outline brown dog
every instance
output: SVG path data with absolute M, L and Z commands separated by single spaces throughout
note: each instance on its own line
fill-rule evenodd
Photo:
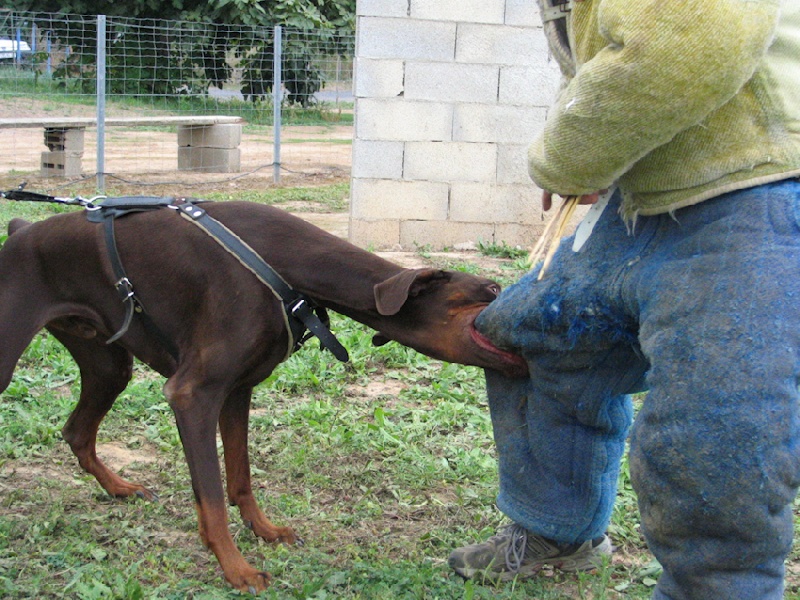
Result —
M 251 490 L 247 445 L 249 407 L 252 388 L 267 377 L 286 356 L 288 340 L 282 304 L 256 277 L 202 231 L 164 208 L 121 218 L 116 223 L 117 246 L 127 273 L 149 316 L 180 351 L 177 362 L 136 317 L 119 341 L 106 344 L 124 320 L 125 310 L 116 290 L 101 228 L 78 213 L 60 215 L 32 224 L 16 219 L 8 226 L 11 234 L 0 253 L 0 391 L 5 390 L 20 356 L 37 332 L 45 326 L 71 353 L 81 370 L 81 397 L 62 432 L 83 469 L 92 474 L 110 495 L 154 497 L 150 490 L 115 475 L 95 455 L 98 425 L 131 379 L 133 355 L 167 378 L 164 392 L 174 412 L 191 474 L 202 541 L 216 556 L 229 583 L 239 590 L 261 591 L 268 585 L 269 575 L 248 565 L 228 532 L 225 501 L 215 439 L 217 425 L 224 445 L 228 498 L 257 536 L 272 542 L 296 543 L 297 537 L 290 528 L 274 526 L 257 506 Z M 489 280 L 462 273 L 429 269 L 407 270 L 352 245 L 278 209 L 250 203 L 203 204 L 208 213 L 239 235 L 296 290 L 305 294 L 319 304 L 377 329 L 376 343 L 394 340 L 435 358 L 523 375 L 526 369 L 523 359 L 496 348 L 473 328 L 474 317 L 495 298 L 500 288 Z

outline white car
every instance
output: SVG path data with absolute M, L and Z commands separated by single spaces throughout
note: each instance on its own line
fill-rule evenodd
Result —
M 9 39 L 0 39 L 0 60 L 13 60 L 17 58 L 17 41 Z M 29 45 L 26 41 L 21 41 L 19 44 L 19 52 L 21 56 L 25 56 L 31 53 L 31 49 Z

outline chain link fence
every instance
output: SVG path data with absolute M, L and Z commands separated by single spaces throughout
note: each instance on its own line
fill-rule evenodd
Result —
M 354 41 L 352 32 L 295 30 L 281 27 L 257 28 L 235 25 L 21 12 L 0 10 L 0 178 L 40 177 L 95 178 L 99 189 L 115 181 L 133 184 L 175 183 L 207 185 L 249 181 L 255 186 L 280 181 L 282 176 L 341 177 L 349 176 L 353 117 L 352 76 Z

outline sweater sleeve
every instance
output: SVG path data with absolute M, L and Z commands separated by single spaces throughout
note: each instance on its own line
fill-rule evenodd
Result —
M 541 188 L 564 195 L 586 194 L 608 187 L 650 151 L 669 142 L 675 135 L 702 122 L 705 117 L 731 99 L 751 77 L 772 41 L 780 9 L 780 0 L 711 0 L 684 2 L 673 0 L 599 0 L 597 20 L 602 49 L 583 63 L 550 112 L 543 132 L 529 148 L 529 168 L 531 177 Z M 576 35 L 597 36 L 598 31 L 580 31 L 581 10 L 591 10 L 576 3 L 573 19 Z

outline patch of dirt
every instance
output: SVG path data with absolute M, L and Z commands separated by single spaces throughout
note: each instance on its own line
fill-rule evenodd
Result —
M 42 462 L 27 460 L 23 461 L 7 461 L 0 469 L 0 491 L 4 488 L 16 488 L 24 486 L 36 485 L 38 481 L 44 480 L 61 482 L 72 485 L 75 481 L 75 477 L 78 472 L 79 467 L 75 464 L 66 465 L 53 462 Z
M 3 463 L 0 469 L 0 487 L 6 482 L 15 481 L 16 485 L 44 480 L 65 482 L 71 485 L 75 483 L 75 478 L 83 473 L 67 446 L 60 449 L 71 459 L 63 462 L 50 460 L 42 461 L 28 459 L 22 460 L 9 460 Z M 155 463 L 159 459 L 158 451 L 154 448 L 144 447 L 132 449 L 119 442 L 97 444 L 97 455 L 114 471 L 120 471 L 134 463 L 149 464 Z
M 134 449 L 129 448 L 121 443 L 115 442 L 97 444 L 97 454 L 109 468 L 115 471 L 120 471 L 125 468 L 134 463 L 151 464 L 156 462 L 158 458 L 158 451 L 154 448 L 144 446 Z
M 346 392 L 349 401 L 354 400 L 362 400 L 368 403 L 379 397 L 388 397 L 396 398 L 400 392 L 404 390 L 408 387 L 408 383 L 398 380 L 377 378 L 371 380 L 365 385 L 351 385 L 347 387 Z
M 138 192 L 121 191 L 117 193 L 144 193 L 156 195 L 180 194 L 201 196 L 204 191 L 256 189 L 274 185 L 274 150 L 272 128 L 245 128 L 241 143 L 241 168 L 239 173 L 200 173 L 177 170 L 177 136 L 175 132 L 154 131 L 144 128 L 114 127 L 106 127 L 105 157 L 106 186 L 116 189 L 136 185 Z M 333 121 L 330 125 L 308 126 L 286 126 L 281 129 L 280 185 L 310 185 L 326 183 L 348 177 L 351 165 L 352 125 L 341 125 Z M 25 129 L 0 129 L 0 184 L 4 190 L 18 185 L 21 179 L 29 181 L 29 189 L 48 190 L 69 183 L 67 178 L 39 177 L 41 153 L 46 150 L 43 128 Z M 95 113 L 92 106 L 58 104 L 49 100 L 6 98 L 0 104 L 0 117 L 40 117 L 44 115 L 94 117 Z M 90 195 L 96 169 L 97 128 L 86 128 L 82 164 L 84 174 L 91 175 Z M 160 111 L 134 111 L 112 106 L 107 111 L 108 117 L 157 115 Z

